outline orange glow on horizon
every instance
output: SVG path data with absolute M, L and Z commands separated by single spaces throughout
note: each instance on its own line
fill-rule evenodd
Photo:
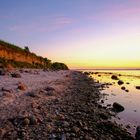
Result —
M 52 55 L 48 56 L 54 61 L 58 61 L 63 62 L 69 66 L 71 68 L 140 68 L 140 54 L 139 56 L 140 50 L 140 41 L 138 35 L 133 33 L 133 35 L 129 35 L 123 34 L 120 36 L 116 37 L 108 36 L 110 37 L 105 37 L 101 39 L 100 40 L 96 39 L 93 40 L 92 38 L 84 39 L 79 43 L 75 42 L 72 43 L 64 42 L 64 44 L 68 44 L 67 47 L 63 46 L 63 43 L 60 50 L 52 50 Z

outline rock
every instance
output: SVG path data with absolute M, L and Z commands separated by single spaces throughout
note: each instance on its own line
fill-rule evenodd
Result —
M 83 127 L 83 125 L 82 121 L 77 121 L 76 124 L 81 127 Z
M 0 69 L 0 75 L 3 76 L 6 74 L 5 70 L 4 69 Z
M 73 130 L 73 132 L 77 133 L 81 130 L 77 127 L 75 125 L 72 130 Z
M 139 125 L 136 129 L 136 133 L 135 136 L 136 140 L 140 140 L 140 127 Z
M 140 90 L 140 86 L 136 86 L 136 89 Z
M 95 140 L 95 139 L 87 135 L 85 136 L 85 140 Z
M 50 134 L 49 139 L 50 140 L 56 140 L 57 138 L 56 134 Z
M 66 136 L 67 135 L 63 134 L 62 133 L 61 140 L 66 140 Z
M 128 124 L 127 126 L 126 124 L 126 128 L 129 129 L 132 127 Z
M 90 75 L 90 73 L 88 72 L 84 72 L 85 75 Z
M 55 95 L 53 91 L 49 91 L 44 94 L 47 96 L 54 96 Z
M 14 78 L 21 78 L 21 75 L 18 73 L 13 73 L 10 75 Z
M 6 132 L 6 130 L 2 128 L 0 128 L 0 138 L 1 140 Z
M 105 113 L 100 113 L 99 115 L 101 119 L 106 120 L 109 118 Z
M 123 106 L 116 102 L 113 103 L 113 108 L 116 112 L 120 112 L 124 111 L 125 108 Z
M 52 91 L 56 90 L 52 87 L 49 86 L 44 89 L 46 91 Z
M 127 89 L 123 86 L 120 88 L 123 90 Z
M 25 95 L 32 97 L 34 97 L 32 98 L 39 97 L 35 94 L 37 93 L 31 92 L 30 92 Z
M 125 91 L 128 92 L 130 91 L 126 89 Z
M 125 83 L 121 80 L 119 80 L 118 83 L 118 85 L 121 85 Z
M 101 103 L 104 103 L 104 100 L 101 100 Z
M 116 75 L 112 75 L 111 78 L 111 79 L 115 80 L 119 80 L 117 76 Z
M 66 121 L 64 121 L 63 124 L 64 127 L 69 127 L 70 124 Z
M 23 90 L 23 91 L 26 90 L 26 86 L 22 83 L 21 82 L 18 86 L 18 89 Z
M 46 97 L 47 96 L 54 96 L 54 91 L 56 90 L 52 87 L 48 87 L 50 86 L 47 87 L 44 89 Z
M 29 125 L 30 124 L 30 120 L 27 118 L 26 117 L 23 121 L 24 126 L 25 125 Z
M 29 117 L 30 125 L 36 125 L 37 123 L 37 119 L 33 116 L 31 116 Z
M 2 87 L 1 91 L 2 89 L 2 91 L 11 93 L 12 91 L 12 89 L 6 87 Z
M 83 129 L 84 131 L 88 131 L 88 127 L 86 126 L 84 126 Z
M 107 107 L 110 107 L 111 105 L 112 104 L 107 104 Z

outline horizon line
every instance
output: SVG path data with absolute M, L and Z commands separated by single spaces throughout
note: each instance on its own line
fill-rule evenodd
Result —
M 140 70 L 140 68 L 69 68 L 72 70 Z

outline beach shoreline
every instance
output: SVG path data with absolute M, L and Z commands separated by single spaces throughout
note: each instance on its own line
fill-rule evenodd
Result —
M 0 91 L 1 95 L 0 100 L 1 100 L 0 107 L 0 135 L 1 139 L 8 139 L 39 140 L 53 139 L 68 140 L 78 140 L 82 139 L 89 140 L 115 140 L 113 139 L 122 140 L 133 140 L 134 138 L 119 125 L 115 122 L 111 122 L 111 117 L 113 113 L 101 106 L 98 102 L 100 98 L 100 92 L 99 87 L 95 81 L 82 73 L 77 71 L 54 71 L 54 72 L 39 70 L 21 70 L 13 71 L 7 74 L 0 77 L 1 82 L 0 83 L 1 88 Z M 11 73 L 16 73 L 12 78 Z

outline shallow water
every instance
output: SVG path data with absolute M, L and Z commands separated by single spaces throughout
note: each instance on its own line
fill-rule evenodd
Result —
M 114 120 L 120 123 L 125 127 L 128 125 L 131 127 L 127 130 L 132 133 L 134 136 L 136 129 L 136 128 L 139 124 L 140 126 L 140 90 L 136 89 L 136 86 L 140 86 L 140 71 L 138 70 L 118 70 L 120 71 L 111 70 L 105 71 L 107 70 L 90 70 L 90 72 L 99 72 L 95 74 L 96 73 L 89 75 L 91 76 L 97 81 L 98 81 L 101 83 L 111 83 L 112 85 L 107 86 L 103 91 L 102 89 L 102 93 L 105 93 L 106 96 L 103 97 L 104 102 L 103 105 L 111 104 L 111 105 L 115 102 L 117 102 L 124 106 L 125 108 L 125 110 L 124 111 L 117 114 L 117 120 L 115 117 Z M 118 85 L 118 80 L 115 80 L 111 79 L 112 74 L 113 75 L 118 75 L 118 78 L 124 82 L 124 84 L 122 85 Z M 122 90 L 121 87 L 123 86 L 129 91 Z

